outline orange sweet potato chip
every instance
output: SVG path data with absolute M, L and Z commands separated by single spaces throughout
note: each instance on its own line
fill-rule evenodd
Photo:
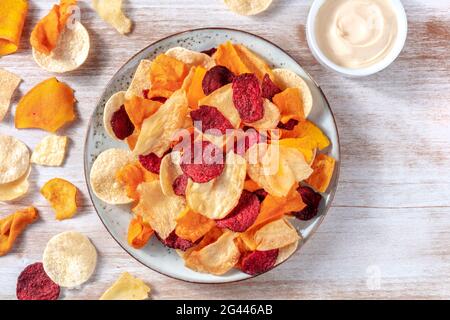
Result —
M 188 69 L 186 65 L 180 61 L 177 60 L 164 54 L 161 54 L 152 62 L 150 75 L 152 87 L 151 91 L 158 90 L 165 90 L 170 92 L 174 92 L 182 87 L 183 81 L 188 74 Z
M 76 201 L 77 195 L 77 188 L 71 183 L 62 179 L 56 178 L 49 181 L 43 186 L 41 190 L 41 194 L 45 197 L 55 211 L 56 213 L 56 219 L 59 220 L 69 219 L 73 217 L 77 211 L 77 205 Z
M 249 179 L 245 181 L 244 185 L 244 189 L 250 192 L 254 192 L 262 188 L 254 181 L 250 179 Z
M 331 181 L 334 171 L 336 160 L 333 158 L 324 154 L 320 154 L 316 156 L 316 157 L 312 165 L 313 170 L 313 174 L 306 180 L 307 183 L 318 191 L 321 192 L 326 192 Z
M 135 162 L 126 165 L 122 168 L 116 173 L 116 178 L 118 182 L 125 186 L 126 191 L 129 198 L 135 200 L 139 200 L 139 193 L 137 189 L 140 184 L 144 182 L 150 182 L 159 179 L 157 175 L 145 170 L 139 162 Z
M 128 230 L 128 235 L 127 239 L 129 244 L 136 249 L 141 249 L 147 244 L 154 232 L 149 224 L 144 222 L 142 216 L 135 216 L 130 222 Z
M 312 141 L 318 150 L 322 150 L 326 148 L 330 145 L 330 141 L 326 135 L 322 131 L 322 130 L 309 120 L 302 121 L 296 126 L 295 126 L 293 130 L 283 130 L 281 135 L 283 139 L 288 138 L 303 138 L 307 140 Z
M 43 54 L 48 55 L 56 48 L 59 37 L 72 13 L 69 11 L 70 7 L 77 4 L 77 0 L 61 0 L 59 5 L 54 5 L 48 15 L 41 19 L 34 28 L 31 34 L 30 41 L 31 44 L 34 49 Z
M 206 69 L 200 66 L 196 66 L 194 71 L 193 76 L 189 84 L 187 89 L 187 93 L 189 105 L 191 108 L 195 109 L 198 107 L 198 103 L 200 99 L 204 98 L 205 96 L 202 85 L 203 79 L 207 71 Z
M 131 121 L 135 127 L 140 130 L 142 125 L 143 121 L 155 113 L 159 108 L 162 104 L 159 102 L 142 98 L 137 96 L 133 96 L 132 100 L 125 100 L 125 109 Z
M 188 211 L 188 212 L 177 219 L 177 226 L 175 232 L 181 238 L 195 242 L 209 232 L 215 225 L 214 220 L 209 219 L 200 214 L 196 213 L 192 211 Z
M 132 135 L 127 138 L 126 141 L 130 149 L 130 150 L 134 150 L 135 147 L 138 139 L 139 138 L 140 130 L 136 128 L 135 129 Z
M 28 2 L 25 0 L 2 0 L 0 3 L 0 56 L 11 54 L 17 51 L 19 46 L 21 36 L 27 13 L 28 9 Z
M 278 94 L 273 97 L 273 102 L 277 105 L 280 110 L 282 118 L 281 121 L 284 123 L 291 119 L 295 119 L 300 121 L 304 121 L 305 117 L 302 97 L 299 88 L 289 88 Z
M 216 52 L 213 57 L 216 61 L 217 65 L 225 66 L 236 75 L 239 75 L 245 73 L 250 73 L 251 71 L 245 64 L 240 57 L 236 49 L 232 43 L 228 41 L 228 42 L 222 44 L 218 47 Z
M 0 220 L 0 256 L 6 255 L 12 248 L 16 240 L 28 225 L 34 222 L 38 219 L 38 215 L 37 211 L 34 207 L 30 207 L 25 209 L 17 211 L 16 213 L 12 214 L 7 217 Z
M 74 92 L 69 86 L 62 82 L 60 82 L 55 78 L 51 78 L 42 82 L 29 91 L 20 101 L 17 107 L 15 118 L 15 126 L 20 129 L 27 128 L 37 128 L 52 132 L 56 131 L 67 123 L 75 119 L 74 105 L 75 103 Z
M 238 44 L 233 46 L 241 60 L 246 66 L 250 71 L 252 73 L 253 73 L 262 81 L 265 75 L 268 74 L 273 81 L 274 77 L 271 69 L 263 59 L 250 50 L 244 46 Z

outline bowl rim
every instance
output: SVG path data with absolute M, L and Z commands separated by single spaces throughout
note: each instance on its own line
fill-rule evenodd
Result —
M 318 12 L 322 6 L 327 0 L 314 0 L 311 5 L 309 10 L 305 29 L 307 42 L 311 52 L 318 62 L 328 69 L 347 76 L 356 77 L 362 77 L 372 75 L 383 70 L 389 66 L 398 58 L 404 47 L 407 39 L 408 27 L 408 22 L 407 15 L 401 0 L 391 0 L 397 17 L 397 22 L 398 34 L 392 49 L 382 60 L 370 66 L 362 68 L 349 68 L 340 66 L 329 59 L 321 50 L 317 42 L 315 31 L 315 25 Z
M 318 89 L 325 102 L 326 106 L 331 115 L 336 132 L 338 160 L 336 162 L 334 175 L 332 179 L 335 181 L 335 186 L 329 194 L 329 199 L 328 203 L 323 210 L 322 214 L 309 233 L 309 236 L 304 238 L 302 243 L 296 251 L 287 259 L 273 268 L 263 273 L 255 275 L 250 275 L 245 278 L 235 280 L 219 282 L 209 281 L 198 281 L 183 279 L 163 272 L 155 269 L 149 266 L 138 258 L 131 252 L 121 244 L 107 227 L 96 207 L 94 204 L 93 197 L 89 183 L 89 176 L 87 160 L 87 142 L 97 108 L 98 105 L 101 104 L 103 94 L 98 98 L 93 111 L 89 119 L 85 134 L 83 152 L 83 157 L 84 179 L 91 203 L 99 219 L 108 233 L 121 248 L 130 256 L 142 265 L 151 270 L 159 274 L 178 281 L 195 284 L 219 285 L 232 284 L 237 283 L 255 278 L 271 271 L 288 261 L 291 257 L 302 249 L 308 240 L 312 237 L 323 222 L 334 200 L 339 182 L 341 166 L 341 148 L 339 130 L 336 122 L 336 118 L 332 110 L 329 102 L 322 89 L 309 73 L 297 61 L 294 57 L 279 46 L 271 41 L 263 37 L 250 32 L 238 29 L 225 27 L 203 27 L 190 29 L 174 33 L 159 39 L 146 46 L 131 57 L 116 71 L 104 88 L 110 87 L 113 83 L 114 77 L 118 73 L 135 58 L 143 53 L 147 49 L 173 37 L 200 31 L 231 31 L 246 34 L 257 38 L 264 41 L 280 50 L 295 62 L 305 73 Z

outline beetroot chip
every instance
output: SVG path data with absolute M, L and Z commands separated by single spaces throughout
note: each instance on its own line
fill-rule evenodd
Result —
M 139 161 L 144 168 L 149 171 L 153 173 L 158 174 L 160 173 L 160 169 L 162 158 L 159 158 L 156 154 L 152 153 L 149 154 L 145 156 L 141 155 L 139 157 Z
M 237 232 L 244 232 L 254 223 L 258 216 L 260 211 L 260 201 L 256 195 L 248 191 L 244 190 L 241 196 L 238 204 L 228 216 L 223 219 L 216 221 L 216 225 L 221 228 L 226 228 L 232 231 Z
M 234 129 L 233 125 L 230 122 L 217 108 L 209 106 L 202 106 L 196 110 L 195 110 L 190 113 L 191 117 L 194 122 L 201 122 L 201 128 L 203 133 L 209 130 L 214 129 L 219 130 L 222 134 L 226 134 L 226 129 Z
M 268 195 L 268 192 L 263 189 L 259 189 L 253 192 L 258 198 L 261 203 L 263 202 Z
M 214 55 L 214 54 L 217 50 L 217 48 L 213 47 L 213 48 L 206 50 L 202 51 L 201 53 L 202 53 L 206 54 L 210 56 Z
M 293 213 L 298 219 L 303 221 L 307 221 L 313 218 L 318 214 L 318 210 L 322 197 L 319 193 L 315 192 L 312 188 L 304 186 L 300 186 L 297 190 L 306 206 L 303 210 Z
M 268 99 L 272 101 L 273 97 L 278 94 L 282 92 L 282 90 L 273 82 L 268 74 L 266 74 L 263 79 L 262 84 L 262 97 Z
M 278 257 L 279 249 L 273 249 L 275 250 L 263 251 L 256 251 L 248 253 L 242 260 L 241 265 L 241 270 L 246 273 L 250 275 L 257 275 L 268 271 L 273 268 L 275 264 Z
M 298 125 L 299 121 L 295 119 L 291 119 L 286 123 L 285 124 L 281 122 L 278 124 L 278 128 L 286 130 L 291 131 Z
M 209 95 L 216 90 L 232 82 L 234 78 L 234 74 L 227 68 L 223 66 L 216 66 L 207 71 L 202 82 L 202 87 L 205 95 Z
M 247 150 L 253 146 L 254 144 L 267 142 L 268 140 L 267 136 L 262 134 L 256 130 L 250 127 L 243 127 L 244 135 L 239 137 L 238 138 L 235 142 L 234 145 L 234 152 L 239 155 L 244 156 Z
M 45 272 L 42 263 L 35 263 L 26 267 L 19 276 L 17 282 L 16 293 L 18 300 L 57 300 L 60 294 L 60 287 L 55 283 L 51 280 Z
M 178 237 L 175 232 L 174 230 L 166 239 L 161 239 L 159 236 L 158 238 L 164 245 L 170 248 L 177 249 L 183 251 L 185 251 L 192 247 L 195 243 L 192 242 L 188 240 Z
M 186 190 L 188 182 L 189 177 L 185 174 L 178 176 L 173 183 L 172 187 L 173 187 L 174 192 L 176 195 L 185 197 L 186 195 Z
M 181 160 L 181 164 L 180 165 L 183 172 L 196 183 L 206 183 L 221 175 L 224 169 L 223 150 L 208 141 L 196 141 L 189 152 L 185 151 Z
M 261 120 L 264 116 L 264 110 L 263 103 L 262 94 L 258 78 L 253 74 L 243 74 L 234 78 L 232 87 L 233 89 L 233 101 L 235 106 L 239 113 L 241 118 L 244 122 L 251 123 Z
M 128 115 L 126 111 L 124 106 L 121 106 L 120 109 L 113 114 L 111 120 L 111 126 L 113 131 L 115 135 L 118 139 L 123 140 L 133 134 L 135 128 Z

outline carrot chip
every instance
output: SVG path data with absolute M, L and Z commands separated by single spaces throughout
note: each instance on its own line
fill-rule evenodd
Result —
M 326 192 L 333 176 L 336 160 L 333 158 L 324 154 L 320 154 L 316 156 L 316 157 L 312 165 L 313 171 L 312 175 L 305 181 L 319 192 Z
M 19 44 L 28 9 L 28 2 L 25 0 L 2 0 L 0 3 L 0 56 L 6 55 L 14 53 L 18 50 Z
M 77 195 L 77 188 L 71 183 L 62 179 L 56 178 L 49 181 L 43 186 L 41 190 L 41 194 L 47 199 L 56 213 L 56 219 L 59 220 L 69 219 L 73 217 L 77 211 L 77 205 L 76 201 Z
M 19 236 L 25 229 L 28 225 L 34 222 L 38 219 L 38 215 L 37 211 L 34 207 L 30 207 L 25 209 L 17 211 L 17 212 L 6 217 L 7 218 L 0 219 L 0 256 L 6 255 L 12 248 L 16 240 Z
M 29 91 L 20 101 L 16 109 L 15 122 L 15 126 L 20 129 L 27 128 L 39 128 L 51 132 L 55 132 L 67 123 L 75 119 L 74 105 L 75 103 L 74 92 L 67 84 L 60 82 L 55 78 L 51 78 L 42 82 Z

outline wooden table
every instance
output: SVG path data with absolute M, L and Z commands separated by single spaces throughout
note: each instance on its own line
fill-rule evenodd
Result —
M 64 291 L 63 299 L 96 299 L 125 270 L 151 283 L 154 299 L 186 298 L 241 299 L 254 298 L 305 299 L 342 298 L 450 298 L 450 2 L 437 0 L 404 0 L 410 23 L 407 44 L 400 58 L 388 69 L 374 76 L 362 79 L 348 79 L 326 70 L 314 60 L 306 44 L 304 27 L 310 0 L 277 0 L 269 11 L 255 18 L 240 17 L 228 11 L 220 0 L 167 0 L 163 1 L 135 0 L 126 2 L 126 12 L 136 24 L 133 33 L 126 37 L 120 35 L 98 18 L 90 6 L 90 1 L 80 1 L 82 21 L 89 30 L 93 42 L 88 62 L 77 71 L 57 78 L 70 84 L 76 91 L 78 120 L 61 133 L 70 136 L 70 152 L 63 168 L 34 167 L 31 177 L 32 189 L 24 199 L 8 204 L 0 204 L 1 217 L 27 205 L 35 205 L 40 210 L 41 220 L 26 230 L 9 255 L 0 259 L 0 298 L 14 299 L 17 276 L 27 264 L 41 260 L 43 250 L 48 240 L 57 233 L 71 229 L 81 231 L 91 238 L 99 253 L 99 264 L 93 280 L 78 290 Z M 231 27 L 253 32 L 278 44 L 294 56 L 322 87 L 334 111 L 341 136 L 342 154 L 341 178 L 336 198 L 327 218 L 311 241 L 291 260 L 274 271 L 244 283 L 220 285 L 196 285 L 170 279 L 146 268 L 134 260 L 118 246 L 102 225 L 88 198 L 82 166 L 84 137 L 88 121 L 103 88 L 119 67 L 136 52 L 157 39 L 182 30 L 207 26 Z M 16 73 L 24 79 L 14 103 L 31 87 L 52 75 L 38 68 L 32 59 L 28 40 L 32 27 L 49 9 L 55 0 L 32 1 L 20 52 L 0 59 L 0 66 Z M 78 186 L 83 196 L 79 215 L 72 220 L 57 222 L 47 203 L 39 194 L 39 188 L 48 180 L 55 177 L 66 178 Z M 0 133 L 13 135 L 23 140 L 32 149 L 45 135 L 44 131 L 14 130 L 13 118 L 10 114 L 0 126 Z

